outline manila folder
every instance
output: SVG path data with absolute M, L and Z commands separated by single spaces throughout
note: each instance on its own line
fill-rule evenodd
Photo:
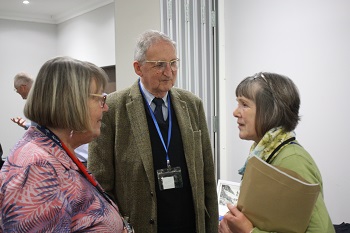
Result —
M 298 233 L 305 232 L 309 223 L 314 206 L 320 191 L 320 184 L 311 184 L 307 182 L 295 172 L 284 168 L 278 168 L 269 164 L 254 155 L 248 161 L 245 173 L 241 184 L 240 193 L 237 204 L 239 210 L 241 210 L 253 224 L 256 227 L 262 230 L 268 231 L 288 233 Z

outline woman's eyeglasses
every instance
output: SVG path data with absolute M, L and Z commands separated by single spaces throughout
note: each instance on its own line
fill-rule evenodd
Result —
M 255 79 L 257 78 L 261 78 L 267 83 L 268 83 L 263 73 L 264 72 L 261 72 L 256 74 L 252 77 Z
M 101 108 L 104 108 L 106 102 L 107 94 L 105 93 L 101 93 L 103 94 L 90 94 L 90 96 L 99 97 L 99 100 Z
M 266 83 L 269 90 L 273 98 L 274 98 L 274 90 L 271 85 L 266 78 L 263 72 L 262 72 L 255 74 L 253 77 L 253 79 L 261 78 Z

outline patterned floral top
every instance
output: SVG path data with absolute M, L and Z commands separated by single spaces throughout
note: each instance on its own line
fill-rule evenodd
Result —
M 80 172 L 78 168 L 64 150 L 43 134 L 34 127 L 31 127 L 16 145 L 8 157 L 0 172 L 0 206 L 1 210 L 0 223 L 0 232 L 92 232 L 107 232 L 121 233 L 123 229 L 123 223 L 117 211 L 117 206 L 110 204 L 105 198 Z

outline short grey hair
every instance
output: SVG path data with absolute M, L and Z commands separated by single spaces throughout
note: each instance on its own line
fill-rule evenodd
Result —
M 171 39 L 170 37 L 163 33 L 155 30 L 148 30 L 141 34 L 137 41 L 136 46 L 134 53 L 134 60 L 140 62 L 144 62 L 146 59 L 146 53 L 150 46 L 160 41 L 166 41 L 173 45 L 176 50 L 176 42 Z
M 29 74 L 24 72 L 19 72 L 21 73 L 16 74 L 14 78 L 14 87 L 18 88 L 18 87 L 22 85 L 26 85 L 30 87 L 31 87 L 32 83 L 34 82 L 30 75 Z

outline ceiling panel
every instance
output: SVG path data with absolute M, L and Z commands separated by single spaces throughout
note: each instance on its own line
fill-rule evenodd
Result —
M 31 2 L 26 5 L 22 3 L 22 0 L 0 0 L 0 18 L 4 19 L 8 19 L 26 21 L 47 23 L 56 24 L 63 22 L 69 19 L 80 15 L 108 4 L 114 2 L 114 0 L 28 0 Z

